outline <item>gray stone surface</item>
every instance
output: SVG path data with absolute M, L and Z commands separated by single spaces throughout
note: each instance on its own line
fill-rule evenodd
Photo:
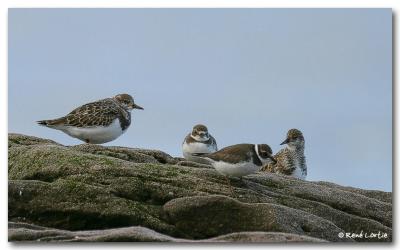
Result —
M 62 230 L 32 225 L 25 223 L 21 223 L 9 222 L 9 240 L 21 242 L 163 242 L 184 243 L 241 242 L 261 243 L 266 242 L 325 242 L 327 241 L 301 235 L 274 232 L 270 233 L 264 232 L 244 232 L 228 234 L 213 238 L 202 240 L 189 240 L 170 237 L 166 235 L 158 233 L 150 229 L 138 226 L 100 230 L 74 231 Z
M 96 231 L 95 236 L 85 237 L 83 241 L 165 241 L 206 240 L 271 242 L 306 241 L 317 238 L 328 241 L 343 241 L 350 240 L 336 236 L 341 232 L 383 232 L 389 235 L 389 239 L 355 239 L 359 241 L 391 241 L 392 231 L 392 214 L 391 193 L 340 186 L 332 183 L 304 181 L 288 177 L 265 173 L 260 173 L 244 177 L 242 181 L 235 179 L 230 180 L 235 193 L 231 193 L 224 177 L 206 165 L 184 162 L 161 151 L 92 145 L 86 144 L 69 147 L 58 144 L 50 140 L 16 134 L 9 134 L 9 221 L 35 227 L 45 227 L 52 232 L 56 230 L 71 234 Z M 14 230 L 10 241 L 29 240 L 31 229 L 22 227 Z M 43 231 L 34 229 L 36 235 L 32 240 L 42 239 Z M 63 240 L 63 235 L 51 240 Z

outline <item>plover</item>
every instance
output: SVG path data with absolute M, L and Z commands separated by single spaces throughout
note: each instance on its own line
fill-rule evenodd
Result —
M 288 145 L 283 149 L 281 150 L 274 156 L 277 161 L 276 163 L 271 163 L 264 166 L 261 170 L 264 171 L 287 175 L 301 179 L 305 180 L 307 175 L 307 170 L 306 159 L 304 154 L 305 142 L 304 137 L 301 131 L 297 129 L 290 129 L 287 133 L 287 138 L 279 145 Z
M 193 154 L 202 157 L 208 160 L 216 170 L 216 171 L 225 176 L 230 177 L 240 177 L 251 174 L 258 171 L 263 165 L 271 162 L 275 162 L 272 152 L 271 148 L 266 144 L 239 144 L 235 145 L 229 146 L 210 154 Z
M 182 150 L 184 158 L 188 160 L 201 163 L 205 163 L 205 160 L 199 157 L 192 155 L 198 153 L 204 154 L 202 153 L 212 153 L 218 150 L 215 138 L 208 133 L 208 128 L 204 125 L 198 124 L 193 127 L 192 132 L 187 135 L 184 140 L 182 146 Z
M 144 109 L 133 102 L 135 100 L 128 94 L 119 94 L 113 97 L 100 100 L 83 105 L 75 109 L 64 117 L 51 120 L 44 120 L 36 122 L 39 124 L 50 128 L 59 130 L 73 137 L 81 140 L 87 143 L 98 144 L 106 143 L 115 139 L 125 132 L 131 124 L 131 110 L 136 109 Z

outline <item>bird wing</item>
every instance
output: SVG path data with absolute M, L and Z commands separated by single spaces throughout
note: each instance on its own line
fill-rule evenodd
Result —
M 238 147 L 238 145 L 230 146 L 227 147 L 222 149 L 221 150 L 211 154 L 207 155 L 207 157 L 213 160 L 218 161 L 222 161 L 232 163 L 238 163 L 244 161 L 242 160 L 248 161 L 250 160 L 252 156 L 249 150 L 250 149 L 255 146 L 254 145 L 248 144 L 243 144 L 241 145 L 245 145 L 248 147 Z
M 215 151 L 218 151 L 218 149 L 216 141 L 214 137 L 210 135 L 211 142 L 210 146 L 211 145 Z
M 64 117 L 64 125 L 69 126 L 83 127 L 102 126 L 107 126 L 111 124 L 116 118 L 120 117 L 121 113 L 120 108 L 111 100 L 106 99 L 94 102 L 83 105 L 75 109 Z

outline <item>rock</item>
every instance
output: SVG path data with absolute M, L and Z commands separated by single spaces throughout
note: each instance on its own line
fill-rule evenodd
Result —
M 158 150 L 130 149 L 132 148 L 110 146 L 106 148 L 99 145 L 93 144 L 81 144 L 71 147 L 71 148 L 81 152 L 86 152 L 91 154 L 95 154 L 108 156 L 120 159 L 137 163 L 159 163 L 166 164 L 164 163 L 173 164 L 177 164 L 178 160 L 163 152 Z
M 245 243 L 249 242 L 256 243 L 269 243 L 284 242 L 282 243 L 291 242 L 313 242 L 317 243 L 328 242 L 328 241 L 323 240 L 302 235 L 291 234 L 287 233 L 269 232 L 270 233 L 262 232 L 241 232 L 239 233 L 233 233 L 202 241 L 198 242 L 238 242 Z
M 56 241 L 67 242 L 127 242 L 131 241 L 140 242 L 187 242 L 187 240 L 182 239 L 178 239 L 161 234 L 147 228 L 139 227 L 141 226 L 121 228 L 100 230 L 82 231 L 71 231 L 37 226 L 25 223 L 11 223 L 9 225 L 9 241 L 33 241 L 52 242 Z
M 201 242 L 327 242 L 322 240 L 305 236 L 292 234 L 280 233 L 250 232 L 233 233 L 233 234 L 224 235 L 214 238 L 199 241 L 182 239 L 170 237 L 166 235 L 158 233 L 150 229 L 138 226 L 102 230 L 80 231 L 74 231 L 62 230 L 32 225 L 27 223 L 19 223 L 9 222 L 9 241 L 30 241 L 53 242 L 181 242 L 188 243 L 192 242 L 196 243 Z
M 195 162 L 184 160 L 180 161 L 175 165 L 184 166 L 199 168 L 209 168 L 213 169 L 212 165 L 206 164 Z
M 48 145 L 61 145 L 51 140 L 39 138 L 38 137 L 30 136 L 23 135 L 10 133 L 8 139 L 8 146 L 9 148 L 13 146 L 24 145 L 37 145 L 41 144 Z
M 337 188 L 342 190 L 360 194 L 365 196 L 379 200 L 383 202 L 389 203 L 392 204 L 392 194 L 391 192 L 387 192 L 372 190 L 365 190 L 357 188 L 351 187 L 344 187 L 333 183 L 318 181 L 320 182 L 315 182 L 320 185 L 324 185 L 328 187 Z
M 234 232 L 249 231 L 286 232 L 298 234 L 303 234 L 332 241 L 337 240 L 337 236 L 342 230 L 329 221 L 305 212 L 279 205 L 268 203 L 243 203 L 229 197 L 218 195 L 210 195 L 208 196 L 199 196 L 179 198 L 172 200 L 164 205 L 164 210 L 167 214 L 170 223 L 176 225 L 177 229 L 183 231 L 191 231 L 191 235 L 195 238 L 201 239 L 220 234 L 225 234 Z M 340 241 L 347 239 L 339 239 Z
M 83 237 L 89 241 L 148 241 L 218 241 L 253 241 L 257 242 L 308 241 L 349 241 L 353 239 L 337 237 L 339 233 L 376 233 L 380 232 L 388 234 L 386 239 L 368 238 L 355 238 L 356 241 L 392 241 L 392 214 L 391 193 L 340 186 L 332 183 L 303 181 L 289 177 L 265 173 L 260 173 L 244 177 L 242 181 L 234 179 L 230 180 L 234 190 L 232 194 L 224 178 L 207 165 L 183 162 L 157 150 L 132 149 L 123 147 L 109 147 L 86 144 L 68 147 L 49 140 L 17 134 L 9 134 L 9 223 L 26 223 L 34 228 L 8 229 L 14 233 L 10 240 L 46 240 L 41 226 L 58 236 L 51 241 L 73 240 L 65 235 L 81 236 L 88 232 L 91 236 Z

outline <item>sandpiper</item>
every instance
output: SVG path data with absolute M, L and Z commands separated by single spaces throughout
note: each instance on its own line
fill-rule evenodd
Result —
M 305 142 L 304 137 L 301 131 L 297 129 L 290 129 L 287 133 L 287 138 L 279 145 L 288 145 L 274 156 L 277 161 L 276 163 L 270 163 L 265 165 L 261 170 L 262 171 L 271 172 L 290 176 L 301 179 L 306 179 L 307 174 L 307 170 L 306 159 L 304 154 Z
M 38 121 L 38 124 L 54 129 L 60 130 L 70 136 L 81 140 L 87 143 L 98 144 L 109 142 L 117 138 L 127 130 L 131 123 L 131 111 L 134 109 L 144 109 L 133 102 L 135 100 L 128 94 L 119 94 L 113 97 L 100 100 L 83 105 L 75 109 L 64 117 L 51 120 L 46 120 Z

